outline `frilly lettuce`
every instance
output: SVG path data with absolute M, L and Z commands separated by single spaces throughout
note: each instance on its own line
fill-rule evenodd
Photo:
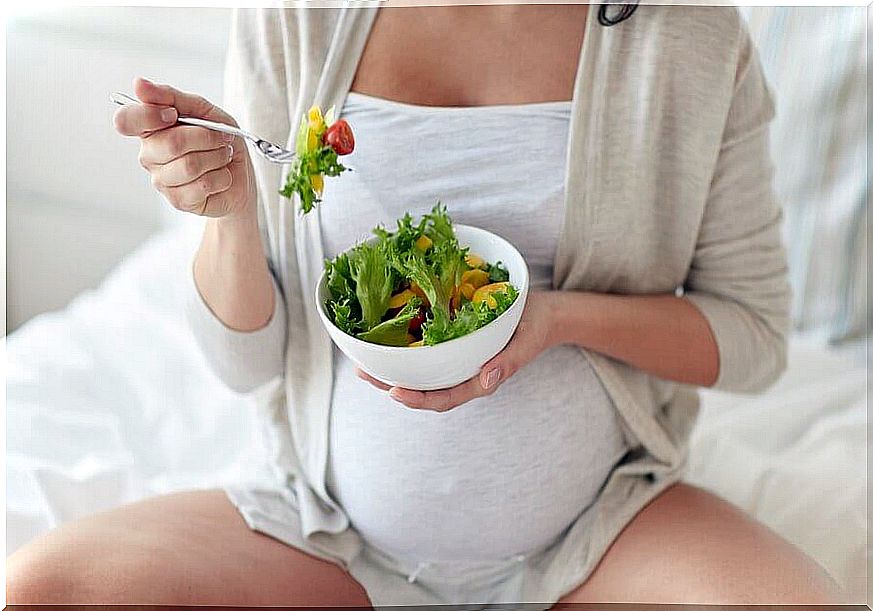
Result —
M 377 240 L 361 244 L 325 263 L 327 283 L 330 294 L 326 309 L 329 316 L 338 328 L 363 340 L 385 345 L 400 346 L 409 345 L 409 322 L 427 312 L 419 331 L 424 344 L 433 345 L 468 334 L 492 321 L 509 308 L 518 296 L 517 290 L 510 284 L 505 290 L 492 293 L 491 307 L 485 302 L 474 303 L 470 300 L 461 298 L 458 290 L 463 274 L 471 268 L 467 261 L 468 248 L 460 247 L 450 218 L 443 206 L 438 203 L 430 212 L 417 221 L 408 213 L 398 220 L 396 230 L 390 231 L 380 226 L 373 230 Z M 499 262 L 484 266 L 491 282 L 508 282 L 509 272 Z M 419 293 L 424 299 L 414 298 L 389 310 L 392 295 L 403 290 Z

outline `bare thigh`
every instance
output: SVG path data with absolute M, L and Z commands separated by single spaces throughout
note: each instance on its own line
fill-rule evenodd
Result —
M 7 560 L 7 602 L 11 604 L 69 603 L 78 604 L 221 605 L 369 606 L 364 589 L 339 567 L 250 530 L 222 490 L 184 492 L 157 497 L 98 514 L 64 525 L 17 551 Z
M 736 507 L 712 494 L 690 485 L 680 483 L 670 487 L 643 509 L 620 534 L 587 581 L 560 602 L 607 602 L 747 605 L 751 604 L 834 604 L 840 601 L 838 587 L 822 568 L 798 549 Z

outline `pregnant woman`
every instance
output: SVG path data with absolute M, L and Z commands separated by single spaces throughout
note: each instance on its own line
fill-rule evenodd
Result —
M 636 11 L 581 5 L 241 10 L 234 14 L 224 110 L 197 96 L 139 79 L 133 85 L 144 106 L 121 108 L 114 119 L 118 132 L 141 139 L 140 160 L 160 193 L 179 210 L 209 217 L 190 277 L 188 315 L 206 356 L 223 381 L 239 391 L 257 391 L 270 452 L 269 469 L 254 483 L 151 499 L 69 524 L 16 553 L 9 561 L 9 602 L 255 605 L 367 605 L 518 602 L 555 603 L 606 601 L 682 603 L 825 603 L 837 601 L 837 587 L 811 559 L 727 502 L 680 481 L 700 386 L 747 392 L 765 388 L 784 370 L 789 294 L 766 136 L 774 105 L 744 26 L 735 8 L 638 7 Z M 364 375 L 332 347 L 317 319 L 311 291 L 324 260 L 349 247 L 375 224 L 428 211 L 439 198 L 457 222 L 483 227 L 511 240 L 531 268 L 532 290 L 522 321 L 509 345 L 469 381 L 446 391 L 425 392 L 388 387 Z M 300 119 L 312 103 L 336 107 L 356 130 L 357 148 L 345 161 L 354 171 L 328 181 L 323 203 L 306 217 L 280 195 L 284 169 L 251 156 L 242 141 L 174 122 L 180 114 L 236 124 L 275 142 L 292 142 Z

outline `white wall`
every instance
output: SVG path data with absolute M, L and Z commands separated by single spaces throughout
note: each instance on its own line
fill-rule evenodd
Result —
M 141 75 L 199 93 L 216 101 L 221 99 L 223 62 L 229 22 L 228 8 L 90 7 L 46 10 L 11 18 L 7 23 L 7 322 L 9 332 L 36 314 L 64 306 L 78 292 L 95 286 L 120 258 L 162 226 L 181 219 L 150 187 L 148 176 L 137 164 L 137 140 L 120 137 L 110 125 L 115 106 L 107 102 L 110 90 L 131 91 L 133 77 Z

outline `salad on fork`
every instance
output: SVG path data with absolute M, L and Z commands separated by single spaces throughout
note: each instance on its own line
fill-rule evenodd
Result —
M 347 155 L 353 152 L 355 144 L 353 133 L 348 123 L 343 119 L 335 120 L 335 110 L 332 106 L 324 115 L 319 106 L 313 105 L 301 120 L 296 139 L 296 157 L 287 178 L 285 186 L 280 192 L 284 197 L 290 198 L 296 193 L 299 197 L 303 214 L 310 212 L 321 199 L 324 189 L 324 176 L 334 177 L 349 169 L 339 161 L 339 156 Z

